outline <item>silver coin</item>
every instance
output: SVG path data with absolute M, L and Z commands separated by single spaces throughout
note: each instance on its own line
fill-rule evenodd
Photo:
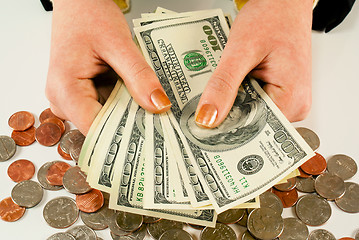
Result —
M 77 129 L 73 129 L 75 130 L 71 130 L 64 134 L 60 141 L 60 146 L 61 150 L 67 154 L 70 154 L 70 149 L 74 142 L 78 141 L 78 139 L 85 138 L 84 135 Z
M 255 240 L 255 238 L 251 235 L 249 231 L 248 230 L 244 232 L 242 236 L 241 240 Z
M 283 206 L 282 202 L 278 196 L 271 192 L 267 191 L 259 195 L 260 203 L 260 207 L 263 208 L 263 207 L 270 208 L 276 212 L 277 214 L 281 215 L 283 210 Z
M 345 190 L 345 187 L 344 182 L 341 178 L 336 175 L 332 174 L 334 173 L 325 172 L 318 176 L 315 181 L 315 189 L 318 194 L 324 198 L 328 200 L 336 200 L 334 199 L 339 198 L 344 194 Z
M 77 138 L 71 146 L 69 150 L 69 153 L 72 159 L 76 162 L 78 162 L 78 161 L 81 151 L 85 138 L 86 137 L 79 137 L 81 138 Z
M 345 182 L 344 184 L 346 189 L 344 194 L 342 197 L 335 200 L 336 205 L 341 209 L 346 212 L 353 213 L 358 213 L 359 211 L 359 186 L 357 183 L 351 182 Z
M 297 218 L 291 217 L 292 218 L 287 218 L 283 219 L 284 221 L 284 228 L 282 234 L 279 236 L 279 240 L 307 240 L 309 233 L 308 227 L 301 221 Z
M 355 235 L 355 240 L 359 240 L 359 231 L 358 229 Z
M 80 214 L 81 218 L 85 225 L 95 230 L 102 230 L 107 228 L 108 226 L 108 219 L 111 218 L 114 213 L 114 211 L 110 209 L 109 209 L 107 204 L 103 204 L 105 205 L 98 210 L 98 211 L 91 213 L 82 212 L 81 210 Z
M 254 210 L 249 214 L 248 219 L 248 229 L 251 234 L 255 237 L 260 239 L 267 240 L 276 238 L 282 233 L 284 226 L 283 218 L 276 212 L 270 208 L 259 208 Z
M 217 216 L 217 221 L 226 224 L 230 224 L 238 222 L 244 215 L 246 211 L 245 209 L 230 209 L 221 213 Z
M 320 145 L 320 140 L 317 134 L 313 131 L 307 128 L 303 127 L 300 127 L 296 128 L 297 132 L 301 135 L 306 142 L 312 149 L 314 151 L 318 149 Z
M 52 190 L 54 191 L 62 189 L 63 188 L 62 184 L 61 186 L 57 186 L 49 184 L 46 178 L 46 177 L 48 170 L 52 164 L 56 162 L 56 161 L 52 162 L 47 162 L 40 167 L 37 174 L 37 178 L 39 182 L 42 187 L 43 188 L 47 190 Z
M 75 237 L 68 233 L 64 232 L 59 232 L 61 233 L 56 233 L 47 238 L 47 240 L 76 240 Z
M 40 184 L 34 181 L 30 180 L 25 180 L 16 184 L 13 188 L 11 194 L 11 196 L 14 202 L 20 206 L 28 208 L 34 207 L 35 206 L 42 200 L 43 196 L 43 190 Z
M 230 227 L 222 223 L 216 223 L 216 224 L 215 228 L 207 227 L 202 230 L 200 236 L 200 240 L 236 240 L 237 238 L 235 233 L 233 229 Z
M 297 181 L 296 188 L 298 191 L 306 193 L 311 193 L 315 192 L 315 179 L 311 176 L 307 178 L 297 177 Z
M 288 181 L 285 183 L 278 184 L 273 186 L 275 188 L 280 191 L 290 191 L 296 187 L 296 178 L 294 177 L 286 180 Z
M 308 240 L 336 240 L 335 236 L 330 232 L 324 229 L 315 229 L 317 230 L 313 230 L 309 235 Z
M 342 154 L 338 154 L 329 158 L 327 162 L 327 170 L 332 173 L 338 176 L 344 180 L 348 180 L 349 179 L 355 175 L 357 171 L 357 165 L 355 161 L 350 157 L 346 155 Z
M 184 224 L 181 222 L 174 221 L 163 219 L 159 221 L 154 223 L 152 223 L 147 225 L 147 230 L 150 235 L 155 239 L 158 240 L 161 235 L 166 231 L 170 229 L 183 229 Z
M 110 230 L 114 235 L 121 236 L 125 236 L 130 234 L 130 232 L 126 231 L 123 230 L 118 227 L 116 220 L 118 216 L 120 213 L 121 212 L 117 211 L 115 213 L 110 216 L 107 220 L 107 223 Z
M 140 215 L 132 213 L 119 211 L 118 216 L 117 214 L 116 222 L 119 228 L 125 231 L 129 231 L 131 232 L 136 230 L 140 228 L 143 222 L 143 218 L 142 215 Z
M 88 182 L 86 181 L 86 177 L 87 177 L 85 173 L 81 171 L 80 167 L 76 166 L 73 166 L 66 171 L 63 177 L 63 185 L 66 190 L 71 193 L 76 194 L 83 194 L 88 192 L 92 189 Z
M 324 199 L 316 195 L 306 195 L 299 198 L 296 204 L 295 210 L 298 217 L 301 220 L 306 224 L 312 226 L 319 226 L 323 224 L 330 218 L 331 214 L 331 208 L 328 202 Z
M 74 199 L 67 197 L 59 197 L 49 201 L 45 206 L 43 210 L 43 216 L 45 220 L 51 227 L 58 228 L 65 228 L 70 226 L 74 223 L 75 223 L 78 218 L 79 212 L 79 210 Z
M 159 240 L 194 240 L 192 236 L 189 233 L 182 229 L 169 229 L 160 236 Z
M 90 228 L 88 226 L 82 225 L 78 225 L 80 226 L 75 226 L 66 231 L 68 233 L 75 237 L 76 240 L 97 240 L 97 236 L 95 232 Z
M 16 150 L 16 144 L 14 140 L 10 137 L 9 136 L 1 135 L 0 138 L 0 162 L 3 162 L 8 160 L 15 154 Z
M 141 228 L 133 232 L 131 232 L 124 236 L 120 236 L 116 235 L 112 232 L 110 232 L 111 236 L 113 240 L 144 240 L 146 236 L 147 230 L 145 226 L 144 225 L 140 227 Z

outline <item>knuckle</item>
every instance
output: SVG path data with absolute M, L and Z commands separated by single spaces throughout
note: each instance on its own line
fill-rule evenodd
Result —
M 139 80 L 143 79 L 146 75 L 150 74 L 152 70 L 148 64 L 144 64 L 141 62 L 135 62 L 130 66 L 129 70 L 134 79 L 138 79 Z
M 210 82 L 210 88 L 211 88 L 217 92 L 219 92 L 225 94 L 236 92 L 238 91 L 237 81 L 236 81 L 234 76 L 228 71 L 223 71 L 216 73 Z

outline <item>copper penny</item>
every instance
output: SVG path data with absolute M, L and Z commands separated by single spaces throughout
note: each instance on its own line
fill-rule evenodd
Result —
M 32 178 L 35 172 L 35 168 L 34 164 L 30 161 L 25 159 L 15 160 L 8 168 L 8 170 L 7 172 L 9 177 L 15 182 L 20 182 L 26 180 L 28 180 Z
M 46 118 L 43 122 L 43 123 L 47 123 L 48 122 L 53 123 L 59 126 L 61 130 L 61 135 L 65 132 L 66 128 L 66 127 L 63 121 L 60 119 L 56 117 L 49 117 L 51 118 Z
M 49 123 L 44 123 L 39 126 L 36 130 L 35 137 L 37 141 L 38 142 L 42 145 L 47 146 L 52 146 L 59 142 L 60 139 L 62 134 L 61 135 L 61 130 L 59 126 L 53 123 L 51 123 L 47 122 Z
M 279 197 L 282 203 L 284 208 L 288 208 L 294 206 L 296 203 L 298 199 L 298 193 L 296 189 L 293 189 L 289 191 L 280 191 L 274 188 L 272 188 L 272 192 Z
M 57 148 L 57 150 L 59 154 L 63 159 L 68 160 L 72 160 L 71 156 L 70 155 L 70 154 L 65 153 L 61 148 L 60 143 Z
M 79 195 L 76 195 L 76 204 L 79 209 L 84 212 L 89 213 L 95 212 L 100 209 L 103 205 L 104 203 L 104 199 L 103 195 L 101 191 L 96 189 L 93 189 L 87 193 Z
M 31 145 L 34 141 L 35 143 L 35 134 L 36 128 L 33 126 L 31 126 L 31 127 L 24 131 L 12 131 L 11 137 L 15 142 L 18 146 L 26 146 Z
M 72 166 L 67 163 L 60 161 L 55 161 L 49 168 L 46 176 L 46 180 L 52 185 L 59 186 L 63 185 L 63 177 L 65 173 L 65 172 Z
M 26 209 L 23 207 L 21 207 L 12 201 L 11 197 L 9 197 L 4 199 L 0 202 L 0 215 L 1 219 L 8 222 L 12 222 L 16 221 L 21 218 L 24 214 Z
M 337 240 L 356 240 L 354 238 L 348 237 L 344 237 L 339 239 Z
M 300 173 L 299 177 L 305 178 L 309 178 L 313 175 L 305 173 L 300 167 L 298 169 Z
M 321 155 L 319 153 L 315 153 L 316 155 L 308 160 L 303 164 L 300 166 L 303 171 L 308 174 L 317 175 L 319 175 L 325 171 L 326 169 L 327 164 L 325 158 Z
M 23 111 L 19 111 L 10 116 L 9 120 L 8 121 L 8 125 L 14 130 L 19 131 L 23 131 L 29 128 L 34 125 L 35 120 L 33 114 L 29 113 L 31 112 Z
M 61 120 L 61 121 L 65 121 L 59 118 L 54 114 L 53 113 L 50 108 L 48 108 L 46 109 L 42 112 L 41 113 L 39 117 L 40 124 L 41 123 L 45 122 L 43 121 L 49 118 L 57 118 Z

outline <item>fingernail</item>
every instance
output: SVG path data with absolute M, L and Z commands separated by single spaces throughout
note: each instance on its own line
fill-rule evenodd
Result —
M 212 127 L 212 126 L 215 121 L 217 117 L 217 110 L 215 106 L 211 104 L 205 104 L 203 105 L 202 105 L 196 116 L 195 120 L 198 125 L 209 128 Z
M 165 93 L 160 89 L 155 89 L 151 94 L 150 98 L 151 98 L 152 103 L 155 105 L 158 110 L 162 110 L 171 106 L 171 103 L 169 99 Z

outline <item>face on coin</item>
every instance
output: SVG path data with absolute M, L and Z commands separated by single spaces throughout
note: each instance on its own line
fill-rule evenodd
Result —
M 10 137 L 2 135 L 0 137 L 0 162 L 6 161 L 8 160 L 15 154 L 16 150 L 16 144 L 14 140 Z

